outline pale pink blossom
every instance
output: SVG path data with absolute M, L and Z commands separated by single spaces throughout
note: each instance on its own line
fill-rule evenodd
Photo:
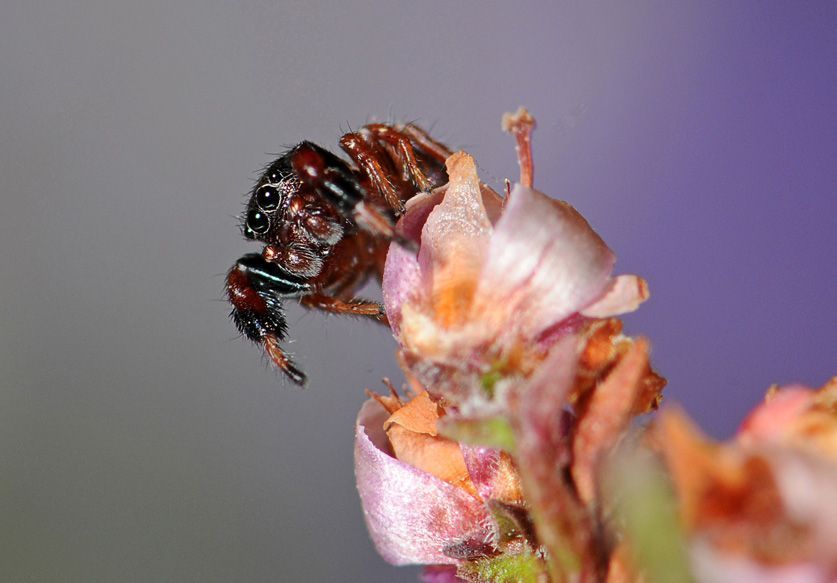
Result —
M 763 402 L 751 412 L 742 424 L 737 437 L 743 443 L 773 443 L 807 450 L 815 455 L 826 457 L 837 463 L 837 376 L 819 389 L 813 389 L 799 385 L 771 389 Z
M 530 376 L 557 339 L 582 328 L 591 318 L 606 318 L 635 310 L 649 296 L 646 282 L 635 275 L 612 276 L 615 256 L 582 216 L 570 205 L 517 183 L 505 201 L 479 182 L 472 157 L 458 152 L 447 161 L 450 183 L 433 193 L 420 196 L 407 209 L 398 226 L 403 234 L 421 244 L 418 256 L 399 246 L 390 246 L 382 287 L 387 313 L 408 365 L 425 385 L 442 392 L 449 388 L 461 392 L 469 374 L 477 377 L 493 370 L 508 376 Z

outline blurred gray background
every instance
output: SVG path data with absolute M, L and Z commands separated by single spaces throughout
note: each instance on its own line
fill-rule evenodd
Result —
M 386 374 L 400 379 L 386 329 L 289 308 L 293 350 L 311 378 L 308 390 L 293 389 L 265 365 L 257 349 L 238 339 L 221 298 L 223 274 L 239 255 L 258 249 L 241 239 L 235 218 L 256 171 L 273 153 L 306 137 L 333 148 L 342 131 L 373 119 L 417 120 L 454 147 L 466 147 L 477 157 L 483 179 L 496 186 L 517 174 L 512 141 L 499 130 L 499 115 L 525 103 L 541 122 L 535 137 L 536 185 L 577 205 L 619 255 L 618 271 L 642 273 L 650 282 L 653 299 L 627 321 L 629 332 L 651 336 L 656 367 L 670 379 L 668 399 L 683 404 L 714 436 L 727 436 L 770 384 L 797 381 L 819 386 L 835 371 L 836 228 L 835 3 L 708 2 L 684 3 L 520 3 L 505 9 L 482 3 L 342 3 L 3 0 L 0 11 L 0 582 L 413 581 L 419 570 L 389 568 L 374 552 L 365 533 L 352 475 L 352 427 L 365 388 Z

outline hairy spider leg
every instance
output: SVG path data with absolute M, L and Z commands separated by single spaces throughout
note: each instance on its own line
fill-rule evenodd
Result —
M 233 307 L 231 317 L 241 333 L 253 342 L 262 346 L 268 356 L 285 375 L 298 385 L 304 385 L 307 376 L 292 362 L 279 343 L 286 338 L 287 328 L 282 302 L 286 298 L 299 298 L 314 291 L 305 280 L 286 271 L 276 264 L 266 261 L 261 254 L 251 253 L 240 258 L 228 273 L 225 287 L 229 300 Z
M 309 295 L 304 296 L 300 299 L 300 303 L 307 308 L 314 308 L 332 313 L 345 315 L 360 316 L 366 316 L 381 319 L 385 319 L 385 312 L 383 306 L 379 303 L 361 299 L 343 300 L 323 294 L 314 293 Z
M 398 190 L 389 177 L 392 173 L 384 165 L 388 160 L 388 154 L 376 143 L 367 141 L 361 133 L 347 133 L 340 138 L 340 146 L 369 178 L 372 184 L 378 191 L 392 210 L 397 214 L 401 214 L 405 208 Z
M 448 147 L 432 138 L 424 129 L 412 124 L 407 124 L 398 128 L 402 132 L 409 137 L 414 147 L 424 154 L 427 157 L 434 159 L 437 164 L 444 168 L 445 161 L 454 153 Z
M 373 201 L 367 199 L 368 191 L 362 184 L 348 163 L 327 150 L 306 140 L 298 145 L 288 153 L 293 170 L 302 183 L 311 188 L 325 199 L 330 202 L 346 217 L 352 219 L 363 228 L 372 233 L 387 238 L 406 248 L 415 248 L 414 243 L 396 233 L 394 215 L 388 213 Z
M 431 181 L 421 169 L 412 143 L 409 136 L 393 126 L 382 124 L 368 124 L 362 128 L 361 133 L 369 142 L 376 140 L 384 144 L 391 158 L 399 164 L 403 180 L 413 182 L 420 191 L 429 192 L 434 186 Z

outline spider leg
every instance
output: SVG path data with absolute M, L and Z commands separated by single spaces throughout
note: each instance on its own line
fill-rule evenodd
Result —
M 404 205 L 398 190 L 387 176 L 387 172 L 382 161 L 387 159 L 374 143 L 369 143 L 360 133 L 347 133 L 341 137 L 340 142 L 341 147 L 352 159 L 369 177 L 372 183 L 381 194 L 387 203 L 397 215 L 404 212 Z
M 232 305 L 231 317 L 242 334 L 263 348 L 272 361 L 290 380 L 299 385 L 304 385 L 307 376 L 292 362 L 279 343 L 286 338 L 287 327 L 282 300 L 286 298 L 298 298 L 312 291 L 311 286 L 302 279 L 289 273 L 274 263 L 269 263 L 259 254 L 253 253 L 241 257 L 227 275 L 225 287 L 228 299 Z
M 264 349 L 274 363 L 291 381 L 300 386 L 304 386 L 307 381 L 305 373 L 295 366 L 286 353 L 279 344 L 279 339 L 275 336 L 266 336 L 263 342 Z
M 385 314 L 383 306 L 379 303 L 357 298 L 348 301 L 323 294 L 317 293 L 300 297 L 300 303 L 307 308 L 314 308 L 333 313 L 338 314 L 358 316 L 368 316 L 380 320 L 385 318 Z
M 383 124 L 367 124 L 363 129 L 374 139 L 379 140 L 389 147 L 388 151 L 393 160 L 399 162 L 404 180 L 412 180 L 421 192 L 429 192 L 434 185 L 421 169 L 411 141 L 408 135 L 391 126 Z
M 407 124 L 403 126 L 398 126 L 399 130 L 409 137 L 415 148 L 427 157 L 431 158 L 444 169 L 445 160 L 454 153 L 448 147 L 432 138 L 426 131 L 415 125 L 411 124 Z
M 351 217 L 358 205 L 365 200 L 365 189 L 346 162 L 327 150 L 310 142 L 305 141 L 293 148 L 288 154 L 293 171 L 302 182 L 336 206 L 344 216 Z
M 310 142 L 302 142 L 288 154 L 293 171 L 302 183 L 334 205 L 343 216 L 354 219 L 361 227 L 374 234 L 388 238 L 403 246 L 410 248 L 415 244 L 396 233 L 394 217 L 367 198 L 367 191 L 349 164 L 332 153 Z M 384 169 L 380 168 L 382 180 L 385 180 Z

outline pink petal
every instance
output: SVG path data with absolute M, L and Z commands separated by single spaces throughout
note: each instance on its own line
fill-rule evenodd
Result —
M 386 260 L 382 286 L 384 303 L 390 324 L 396 337 L 400 336 L 401 312 L 402 305 L 412 296 L 422 290 L 421 270 L 418 259 L 415 254 L 398 245 L 391 245 Z M 397 230 L 408 239 L 420 242 L 423 228 L 430 214 L 443 199 L 448 189 L 447 184 L 429 193 L 421 193 L 409 200 L 406 205 L 406 213 L 399 219 Z M 502 200 L 497 193 L 484 185 L 478 184 L 485 215 L 491 223 L 497 221 L 502 210 Z M 484 219 L 478 211 L 477 218 L 482 224 Z M 430 259 L 424 256 L 425 270 Z M 447 215 L 456 214 L 448 210 Z
M 443 201 L 430 212 L 422 231 L 419 261 L 427 286 L 424 290 L 432 294 L 434 303 L 439 300 L 445 305 L 443 310 L 456 310 L 451 301 L 465 309 L 469 303 L 467 287 L 473 288 L 483 263 L 492 229 L 482 198 L 482 194 L 473 159 L 462 151 L 448 158 L 446 165 L 451 180 L 446 189 Z
M 613 279 L 610 286 L 604 294 L 592 304 L 580 311 L 582 315 L 595 318 L 606 318 L 635 311 L 641 303 L 648 299 L 649 293 L 647 282 L 641 277 L 634 275 L 620 275 Z
M 443 552 L 445 548 L 468 540 L 489 541 L 493 536 L 489 514 L 481 502 L 463 490 L 399 461 L 388 454 L 388 443 L 382 426 L 389 414 L 374 400 L 368 400 L 362 407 L 357 420 L 355 442 L 355 466 L 356 480 L 369 533 L 378 551 L 386 561 L 396 565 L 413 564 L 454 564 L 458 562 Z
M 551 199 L 544 194 L 516 184 L 503 214 L 497 223 L 476 297 L 475 313 L 485 313 L 501 305 L 506 313 L 513 313 L 516 325 L 535 334 L 557 323 L 583 308 L 600 296 L 608 285 L 615 258 L 613 254 L 580 214 L 567 203 Z
M 800 386 L 790 386 L 777 391 L 752 411 L 744 421 L 739 429 L 738 438 L 745 442 L 780 439 L 798 418 L 803 413 L 810 407 L 815 395 L 815 390 Z
M 467 469 L 473 484 L 476 488 L 479 495 L 485 500 L 489 500 L 497 497 L 495 491 L 495 476 L 498 470 L 500 459 L 500 453 L 497 449 L 460 444 Z
M 385 264 L 382 285 L 383 299 L 390 325 L 396 337 L 400 336 L 401 308 L 404 302 L 421 287 L 421 272 L 416 254 L 397 244 L 392 244 L 389 248 Z M 429 193 L 420 193 L 408 201 L 406 211 L 399 220 L 397 227 L 398 232 L 407 238 L 419 243 L 423 226 L 432 210 L 443 200 L 446 185 Z
M 414 253 L 396 244 L 391 244 L 386 259 L 382 283 L 382 293 L 387 316 L 394 335 L 399 336 L 402 317 L 402 306 L 421 285 L 421 273 L 418 261 Z
M 423 227 L 428 217 L 433 210 L 444 198 L 447 189 L 447 185 L 443 185 L 429 193 L 420 193 L 407 201 L 405 212 L 398 221 L 397 230 L 408 238 L 418 243 L 421 243 L 421 236 Z

